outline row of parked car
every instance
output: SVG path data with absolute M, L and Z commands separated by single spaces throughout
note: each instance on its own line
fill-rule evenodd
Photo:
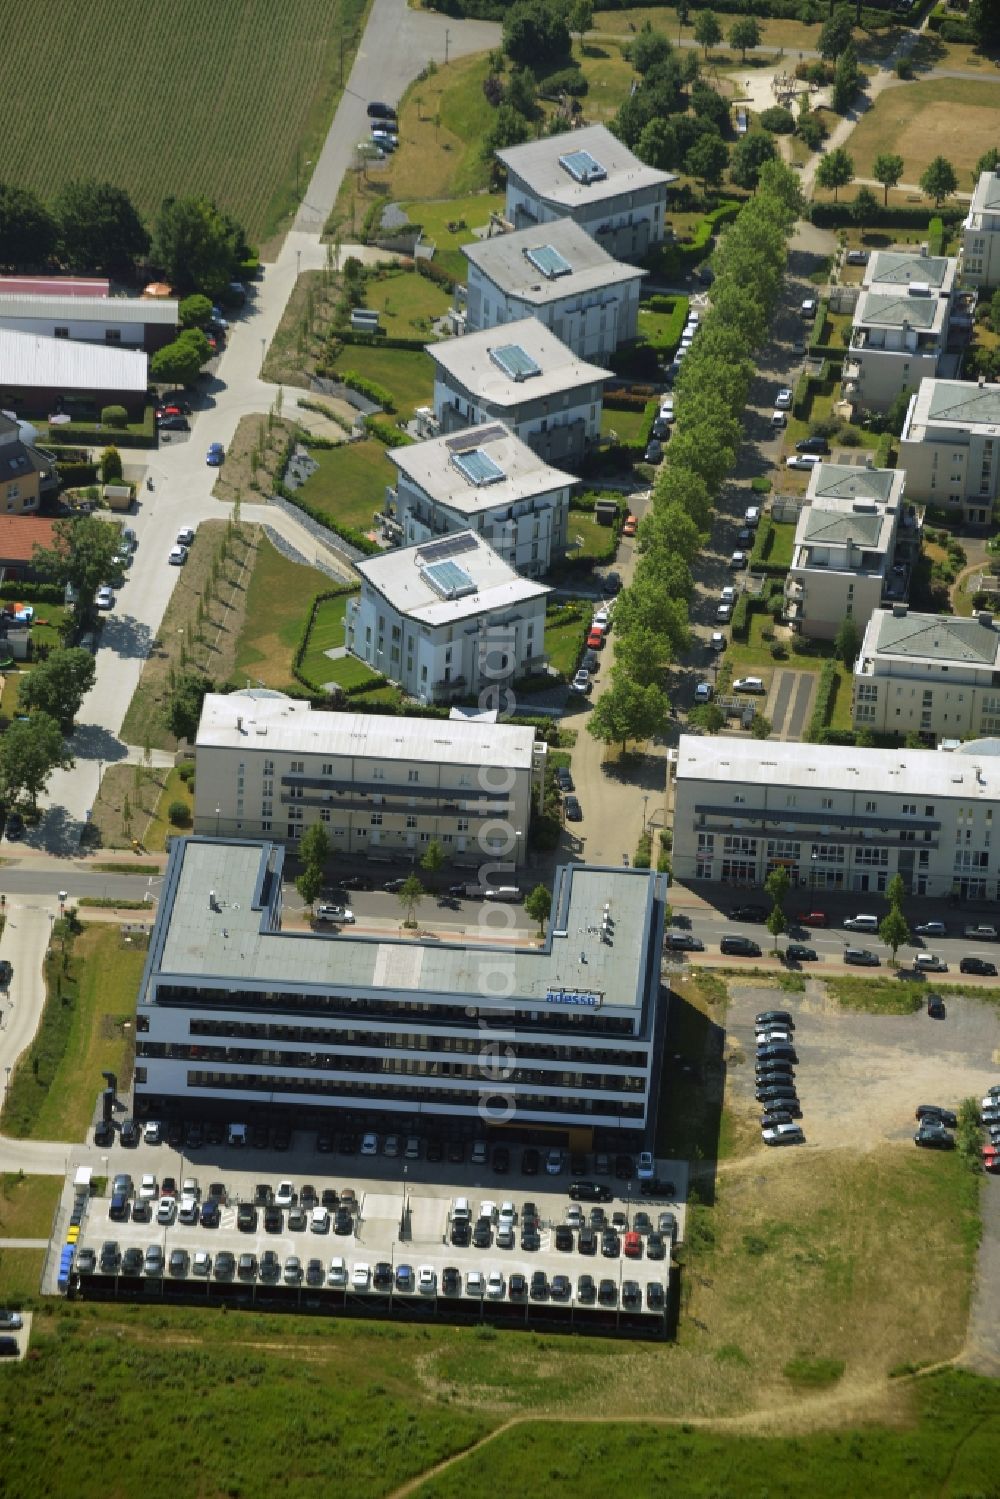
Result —
M 595 1206 L 587 1212 L 575 1201 L 566 1208 L 563 1222 L 552 1229 L 550 1241 L 557 1251 L 596 1255 L 599 1247 L 604 1258 L 618 1258 L 623 1252 L 626 1258 L 664 1260 L 669 1254 L 677 1235 L 676 1214 L 664 1209 L 657 1216 L 655 1227 L 651 1215 L 641 1209 L 629 1216 L 624 1210 L 615 1210 L 608 1216 L 603 1207 Z M 474 1220 L 468 1198 L 456 1198 L 451 1211 L 450 1241 L 455 1247 L 483 1249 L 495 1247 L 509 1251 L 516 1248 L 518 1232 L 522 1251 L 535 1252 L 542 1248 L 542 1225 L 535 1202 L 525 1201 L 519 1211 L 513 1202 L 483 1201 Z
M 795 1122 L 802 1117 L 796 1088 L 794 1071 L 798 1058 L 794 1042 L 795 1022 L 790 1012 L 782 1010 L 767 1010 L 755 1016 L 755 1095 L 763 1110 L 760 1121 L 763 1144 L 774 1146 L 803 1143 L 805 1138 L 802 1128 Z

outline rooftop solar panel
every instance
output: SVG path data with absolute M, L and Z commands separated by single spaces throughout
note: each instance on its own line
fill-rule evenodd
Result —
M 451 560 L 431 563 L 423 569 L 424 576 L 438 594 L 444 599 L 456 599 L 476 592 L 476 584 L 459 564 Z
M 500 482 L 505 478 L 504 470 L 479 448 L 452 453 L 452 461 L 468 482 L 475 486 L 488 485 Z
M 572 273 L 572 265 L 552 245 L 543 245 L 525 250 L 526 257 L 541 273 L 549 279 L 555 279 Z
M 540 374 L 541 370 L 536 361 L 520 346 L 515 343 L 490 349 L 490 356 L 494 363 L 510 378 L 519 382 Z
M 606 169 L 587 151 L 582 149 L 559 156 L 559 164 L 577 181 L 585 184 L 606 179 L 607 175 Z
M 477 551 L 480 543 L 474 533 L 464 532 L 444 537 L 437 541 L 426 544 L 418 550 L 417 561 L 421 566 L 470 551 Z

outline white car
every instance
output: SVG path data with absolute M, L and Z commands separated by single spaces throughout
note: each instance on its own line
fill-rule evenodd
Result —
M 557 1175 L 561 1174 L 564 1168 L 564 1161 L 563 1152 L 559 1149 L 552 1149 L 547 1152 L 545 1159 L 545 1170 L 547 1175 Z
M 637 1174 L 638 1180 L 650 1180 L 654 1177 L 655 1171 L 655 1162 L 652 1152 L 644 1151 L 639 1154 L 638 1161 Z
M 418 1290 L 421 1294 L 432 1295 L 436 1293 L 437 1285 L 437 1275 L 433 1267 L 425 1265 L 418 1268 L 417 1280 Z
M 312 1211 L 310 1223 L 310 1228 L 313 1233 L 320 1234 L 324 1234 L 329 1231 L 330 1221 L 330 1216 L 328 1211 L 325 1207 L 317 1206 Z
M 168 564 L 176 566 L 182 566 L 186 562 L 188 555 L 188 548 L 182 545 L 175 545 L 168 554 Z
M 747 567 L 749 562 L 749 555 L 744 551 L 738 550 L 733 552 L 729 561 L 729 566 L 730 570 L 740 570 Z
M 191 1269 L 192 1276 L 208 1277 L 211 1270 L 211 1256 L 207 1251 L 200 1250 L 194 1253 Z
M 315 918 L 319 921 L 347 924 L 352 924 L 356 921 L 352 908 L 346 906 L 330 904 L 322 904 L 316 909 Z
M 775 407 L 780 410 L 786 410 L 791 409 L 794 397 L 792 389 L 788 387 L 782 387 L 779 390 L 775 399 Z
M 576 1229 L 584 1226 L 585 1221 L 583 1208 L 577 1203 L 573 1203 L 566 1209 L 565 1220 L 567 1225 Z
M 700 321 L 700 313 L 695 310 L 688 310 L 687 321 L 689 325 L 699 326 Z
M 736 602 L 737 592 L 735 587 L 731 585 L 726 585 L 720 591 L 720 602 L 732 604 Z
M 158 1196 L 158 1187 L 155 1175 L 149 1174 L 143 1174 L 141 1178 L 138 1196 L 143 1200 L 155 1200 Z
M 339 1257 L 331 1259 L 327 1278 L 328 1284 L 333 1287 L 344 1288 L 348 1285 L 348 1273 L 345 1260 Z
M 491 1223 L 496 1221 L 498 1212 L 496 1203 L 491 1200 L 485 1200 L 480 1203 L 479 1217 L 488 1219 Z
M 786 458 L 786 467 L 793 470 L 810 470 L 823 461 L 821 456 L 813 454 L 796 454 Z
M 178 1220 L 181 1224 L 192 1226 L 198 1223 L 199 1217 L 199 1205 L 197 1199 L 192 1196 L 183 1196 L 178 1211 Z
M 796 1143 L 803 1143 L 805 1139 L 804 1133 L 798 1125 L 790 1123 L 786 1123 L 762 1129 L 762 1141 L 769 1146 L 777 1146 Z
M 701 682 L 696 685 L 695 692 L 695 699 L 696 703 L 707 703 L 711 701 L 713 697 L 713 689 L 712 685 L 706 682 Z
M 744 519 L 744 525 L 751 528 L 755 528 L 759 525 L 761 517 L 761 510 L 759 506 L 752 505 L 746 508 Z
M 717 605 L 715 618 L 718 623 L 728 623 L 731 619 L 733 609 L 733 605 L 728 602 L 724 602 Z
M 466 1280 L 466 1293 L 471 1296 L 483 1297 L 485 1290 L 485 1280 L 482 1272 L 477 1270 L 472 1270 L 467 1273 Z
M 150 1121 L 145 1124 L 143 1136 L 145 1144 L 156 1145 L 160 1144 L 162 1139 L 162 1128 L 159 1121 Z
M 278 1185 L 274 1200 L 274 1205 L 280 1208 L 289 1208 L 294 1204 L 295 1198 L 294 1183 L 290 1180 L 281 1180 Z
M 172 1224 L 176 1214 L 177 1206 L 176 1199 L 169 1197 L 160 1198 L 157 1209 L 156 1220 L 158 1225 L 165 1226 Z
M 494 1271 L 489 1274 L 486 1287 L 486 1294 L 488 1298 L 496 1300 L 502 1300 L 505 1293 L 505 1280 L 503 1274 L 499 1271 Z
M 100 610 L 110 610 L 114 607 L 115 599 L 115 595 L 110 587 L 105 585 L 98 589 L 95 599 L 96 607 Z
M 755 1045 L 759 1047 L 777 1044 L 794 1046 L 794 1037 L 787 1029 L 773 1028 L 771 1029 L 760 1029 L 755 1032 Z
M 378 1136 L 373 1133 L 365 1133 L 362 1139 L 360 1150 L 361 1156 L 374 1156 L 378 1154 Z
M 193 528 L 185 527 L 179 530 L 176 536 L 176 544 L 189 547 L 194 543 L 195 537 L 195 532 Z
M 674 397 L 668 394 L 662 401 L 659 410 L 659 419 L 668 422 L 672 422 L 675 416 Z
M 713 631 L 710 638 L 710 646 L 713 651 L 720 652 L 725 649 L 726 643 L 726 638 L 722 631 Z
M 591 692 L 591 676 L 589 671 L 584 668 L 580 668 L 575 673 L 570 685 L 572 690 L 577 692 L 585 694 Z
M 362 1262 L 354 1265 L 351 1277 L 351 1287 L 357 1291 L 368 1291 L 370 1283 L 371 1275 L 370 1265 Z
M 817 310 L 817 301 L 813 298 L 807 298 L 802 301 L 800 309 L 801 315 L 805 320 L 810 321 L 816 318 Z
M 765 692 L 765 685 L 762 678 L 754 676 L 740 677 L 733 681 L 732 685 L 733 691 L 760 695 Z

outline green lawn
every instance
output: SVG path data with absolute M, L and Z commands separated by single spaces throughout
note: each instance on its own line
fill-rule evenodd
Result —
M 780 569 L 786 572 L 790 568 L 793 554 L 796 525 L 792 522 L 774 523 L 768 515 L 762 518 L 762 529 L 760 533 L 761 551 L 766 543 L 768 548 L 760 560 L 770 567 Z M 758 549 L 755 544 L 751 564 L 755 568 L 758 564 L 757 554 Z
M 167 837 L 187 831 L 191 823 L 183 826 L 170 822 L 167 811 L 174 802 L 181 802 L 186 805 L 193 819 L 194 795 L 190 782 L 181 778 L 179 768 L 175 767 L 168 772 L 153 815 L 143 831 L 141 823 L 137 823 L 143 847 L 151 851 L 165 849 Z
M 613 431 L 619 440 L 630 443 L 638 443 L 645 418 L 643 410 L 610 409 L 606 405 L 602 409 L 601 432 L 602 437 L 609 437 Z
M 585 639 L 585 627 L 589 625 L 592 610 L 588 602 L 569 601 L 552 606 L 546 613 L 545 648 L 551 666 L 565 677 L 571 676 L 576 669 Z
M 298 492 L 302 499 L 339 523 L 366 533 L 372 529 L 372 516 L 383 509 L 386 486 L 394 482 L 397 470 L 387 458 L 385 445 L 373 436 L 360 441 L 343 444 L 331 449 L 315 450 L 313 455 L 319 466 Z M 352 353 L 363 352 L 355 348 Z
M 327 683 L 335 682 L 345 689 L 354 689 L 365 683 L 377 683 L 380 677 L 352 654 L 332 659 L 324 654 L 328 649 L 345 645 L 345 617 L 349 595 L 345 593 L 334 598 L 325 600 L 317 608 L 300 668 L 307 680 L 321 690 Z M 395 687 L 379 687 L 354 698 L 358 707 L 377 701 L 397 701 L 401 695 Z
M 603 525 L 587 512 L 572 509 L 569 513 L 567 531 L 571 557 L 591 557 L 603 563 L 612 559 L 617 548 L 617 535 L 615 528 Z M 577 537 L 582 538 L 582 546 L 578 547 L 575 544 Z
M 280 690 L 286 689 L 291 682 L 291 662 L 300 638 L 308 605 L 317 593 L 328 591 L 334 584 L 325 573 L 287 560 L 267 539 L 261 538 L 248 590 L 245 618 L 237 643 L 233 679 L 234 685 L 244 687 L 248 681 Z
M 404 338 L 432 337 L 431 323 L 446 312 L 451 302 L 450 296 L 440 286 L 414 271 L 389 271 L 370 275 L 366 285 L 365 299 L 367 307 L 380 311 L 382 326 L 388 336 Z
M 433 363 L 424 351 L 379 348 L 375 346 L 345 345 L 332 364 L 331 374 L 335 375 L 351 371 L 386 388 L 394 397 L 398 414 L 403 417 L 410 417 L 416 407 L 431 404 L 433 396 Z
M 36 0 L 29 25 L 10 28 L 0 59 L 0 95 L 5 100 L 5 171 L 10 181 L 35 190 L 49 203 L 67 181 L 91 177 L 127 190 L 150 227 L 165 195 L 205 195 L 242 222 L 253 240 L 270 233 L 296 203 L 296 168 L 303 194 L 340 95 L 341 63 L 346 80 L 368 0 L 288 0 L 278 7 L 269 0 L 214 0 L 209 9 L 196 0 L 179 0 L 167 7 L 134 4 L 134 0 Z M 38 38 L 45 37 L 45 69 L 56 90 L 37 88 Z
M 55 1210 L 61 1194 L 63 1183 L 61 1178 L 53 1176 L 28 1176 L 21 1173 L 5 1173 L 0 1178 L 0 1238 L 48 1238 Z
M 434 242 L 436 249 L 434 263 L 442 267 L 457 280 L 464 281 L 467 273 L 467 263 L 460 247 L 475 238 L 473 231 L 489 224 L 491 212 L 503 210 L 505 201 L 504 194 L 491 194 L 484 192 L 440 200 L 411 200 L 401 205 L 412 222 L 422 226 L 426 238 Z

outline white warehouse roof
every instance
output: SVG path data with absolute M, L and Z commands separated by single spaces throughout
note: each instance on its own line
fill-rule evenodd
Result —
M 178 321 L 178 302 L 172 299 L 113 297 L 86 297 L 13 294 L 0 290 L 0 326 L 7 319 L 27 319 L 32 318 L 71 322 L 93 322 L 101 324 L 158 325 L 175 326 Z
M 145 393 L 148 383 L 148 359 L 146 353 L 99 344 L 45 336 L 0 327 L 0 387 L 49 388 L 59 390 L 131 391 Z

